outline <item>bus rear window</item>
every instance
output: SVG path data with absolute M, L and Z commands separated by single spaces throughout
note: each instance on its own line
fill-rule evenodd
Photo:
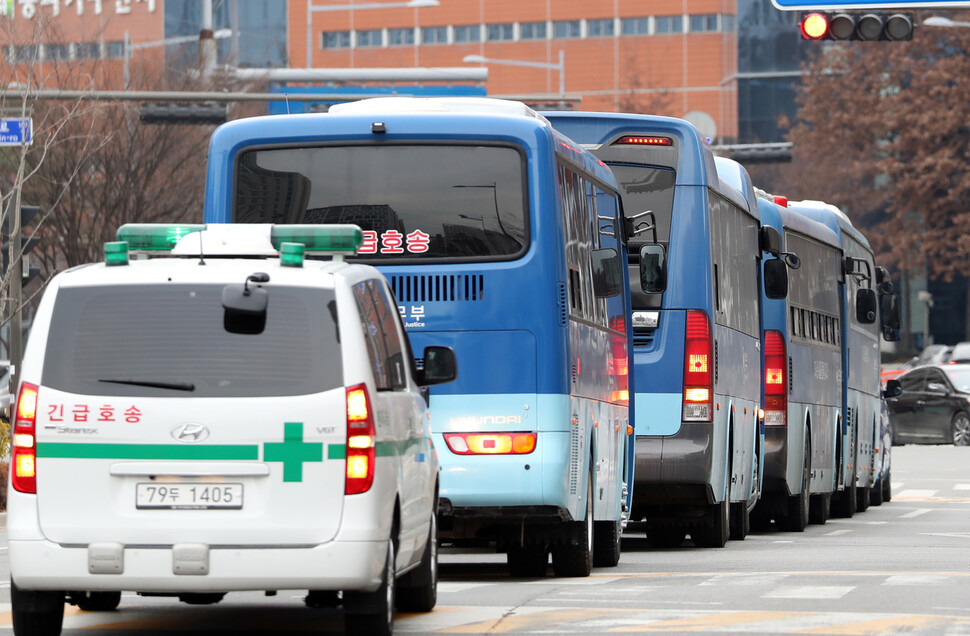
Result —
M 528 244 L 525 162 L 521 153 L 513 147 L 477 145 L 381 145 L 328 146 L 261 149 L 242 152 L 236 166 L 233 218 L 234 222 L 265 223 L 353 223 L 365 230 L 365 241 L 359 257 L 368 261 L 403 260 L 436 261 L 510 259 L 524 252 Z
M 675 181 L 675 171 L 668 168 L 640 165 L 619 164 L 609 164 L 620 185 L 625 216 L 634 216 L 646 211 L 652 211 L 657 225 L 657 242 L 667 243 L 669 239 Z M 631 239 L 631 246 L 653 241 L 652 233 L 644 232 Z
M 269 302 L 265 327 L 260 334 L 231 334 L 224 327 L 221 284 L 148 284 L 65 288 L 58 291 L 46 349 L 42 384 L 62 391 L 90 395 L 173 397 L 244 397 L 305 395 L 343 386 L 342 357 L 335 320 L 327 305 L 335 301 L 332 289 L 268 286 Z

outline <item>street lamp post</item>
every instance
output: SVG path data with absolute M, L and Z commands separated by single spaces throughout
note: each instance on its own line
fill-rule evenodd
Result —
M 559 71 L 559 94 L 560 98 L 565 98 L 565 80 L 564 49 L 559 49 L 559 64 L 516 60 L 494 59 L 478 55 L 468 55 L 463 58 L 463 62 L 468 63 L 484 63 L 525 67 L 550 69 Z
M 307 50 L 306 63 L 306 68 L 312 68 L 312 14 L 316 12 L 329 12 L 388 8 L 417 8 L 439 6 L 439 0 L 413 0 L 393 2 L 377 2 L 357 4 L 323 5 L 313 5 L 313 0 L 307 0 L 307 35 L 306 46 Z

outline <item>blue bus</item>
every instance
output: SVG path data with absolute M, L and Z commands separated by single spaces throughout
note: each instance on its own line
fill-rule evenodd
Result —
M 773 519 L 782 530 L 801 532 L 809 522 L 823 523 L 827 520 L 832 494 L 838 491 L 844 453 L 842 402 L 844 308 L 840 287 L 844 278 L 840 236 L 829 227 L 800 214 L 780 197 L 774 197 L 758 191 L 761 224 L 774 228 L 783 235 L 784 257 L 789 266 L 789 292 L 783 300 L 762 296 L 763 353 L 764 357 L 763 400 L 765 415 L 765 462 L 763 492 L 753 517 L 754 527 L 765 527 Z
M 881 445 L 881 390 L 879 336 L 889 341 L 899 337 L 892 324 L 898 325 L 898 318 L 889 307 L 897 307 L 891 290 L 881 284 L 871 248 L 865 236 L 854 227 L 848 217 L 836 207 L 820 201 L 788 202 L 790 208 L 827 226 L 838 234 L 841 246 L 842 272 L 838 286 L 843 322 L 841 326 L 842 351 L 842 441 L 840 447 L 840 473 L 837 492 L 833 495 L 831 512 L 839 516 L 849 517 L 868 508 L 873 488 L 881 486 L 877 453 Z
M 624 211 L 636 234 L 629 240 L 634 340 L 633 348 L 636 460 L 632 521 L 644 521 L 649 542 L 658 546 L 679 546 L 689 532 L 695 546 L 723 547 L 730 536 L 740 540 L 747 534 L 750 514 L 761 492 L 762 436 L 758 413 L 761 403 L 760 263 L 763 241 L 753 189 L 745 171 L 734 162 L 716 162 L 709 146 L 694 127 L 683 120 L 656 116 L 603 113 L 545 113 L 556 128 L 580 143 L 612 169 L 621 187 Z
M 520 103 L 483 98 L 380 98 L 335 106 L 328 113 L 257 117 L 225 123 L 214 132 L 210 146 L 205 207 L 206 222 L 275 223 L 353 223 L 364 229 L 365 243 L 358 257 L 378 267 L 390 281 L 412 342 L 419 352 L 430 343 L 453 347 L 459 360 L 457 381 L 429 395 L 434 446 L 440 457 L 439 539 L 458 545 L 492 545 L 505 552 L 513 575 L 545 575 L 551 554 L 556 575 L 586 576 L 593 565 L 615 566 L 620 558 L 621 535 L 629 513 L 633 471 L 629 352 L 631 340 L 625 225 L 614 175 L 600 161 L 552 128 L 548 121 Z

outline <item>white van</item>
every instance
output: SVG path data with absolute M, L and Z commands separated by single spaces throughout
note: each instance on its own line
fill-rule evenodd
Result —
M 59 634 L 65 600 L 87 610 L 114 610 L 123 591 L 176 596 L 189 603 L 219 602 L 226 592 L 244 590 L 308 590 L 307 605 L 344 607 L 349 632 L 391 633 L 394 609 L 429 612 L 436 603 L 438 466 L 422 387 L 455 379 L 455 360 L 450 348 L 430 347 L 423 352 L 423 369 L 417 370 L 391 291 L 376 268 L 342 261 L 362 243 L 358 226 L 229 225 L 189 226 L 126 225 L 118 231 L 119 242 L 106 244 L 106 262 L 76 267 L 53 278 L 40 302 L 24 357 L 14 414 L 13 453 L 7 518 L 14 631 L 18 634 Z M 305 260 L 309 252 L 330 252 L 331 260 Z M 144 249 L 164 257 L 134 259 Z

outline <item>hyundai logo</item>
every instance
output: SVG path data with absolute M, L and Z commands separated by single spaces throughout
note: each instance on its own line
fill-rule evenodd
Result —
M 209 431 L 204 425 L 193 423 L 188 423 L 174 427 L 171 432 L 171 436 L 177 441 L 189 443 L 201 442 L 207 439 L 209 435 Z

